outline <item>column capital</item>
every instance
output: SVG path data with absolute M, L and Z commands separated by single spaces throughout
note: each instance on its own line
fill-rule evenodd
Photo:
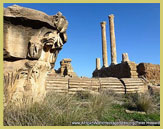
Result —
M 101 27 L 102 26 L 106 25 L 106 21 L 102 21 L 101 23 Z
M 107 17 L 111 18 L 114 18 L 114 14 L 111 14 Z

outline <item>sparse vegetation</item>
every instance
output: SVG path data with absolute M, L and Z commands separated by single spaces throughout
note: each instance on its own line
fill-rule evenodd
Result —
M 71 122 L 90 122 L 94 121 L 98 122 L 102 121 L 103 122 L 121 122 L 119 121 L 130 122 L 136 121 L 145 122 L 156 122 L 160 121 L 159 94 L 152 95 L 148 93 L 142 94 L 118 95 L 113 92 L 105 91 L 104 93 L 91 95 L 89 92 L 79 92 L 73 95 L 63 94 L 58 94 L 54 92 L 49 93 L 45 99 L 45 100 L 40 103 L 36 103 L 30 104 L 25 102 L 18 106 L 11 104 L 4 108 L 4 125 L 7 126 L 46 126 L 67 125 L 77 125 Z M 145 111 L 147 114 L 140 114 L 136 112 L 132 114 L 129 114 L 125 112 L 126 109 L 138 111 Z

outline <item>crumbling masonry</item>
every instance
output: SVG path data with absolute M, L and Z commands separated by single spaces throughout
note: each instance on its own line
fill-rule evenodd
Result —
M 107 59 L 107 48 L 104 47 L 107 47 L 106 36 L 105 30 L 106 26 L 105 27 L 106 23 L 104 20 L 102 23 L 102 48 L 103 66 L 105 67 L 100 68 L 100 58 L 96 59 L 96 68 L 94 72 L 93 73 L 93 77 L 116 77 L 120 79 L 121 78 L 137 78 L 141 76 L 143 76 L 148 79 L 150 80 L 154 78 L 159 85 L 160 72 L 159 65 L 152 65 L 152 67 L 147 63 L 141 63 L 137 65 L 136 63 L 129 60 L 128 53 L 122 53 L 122 59 L 121 63 L 117 64 L 116 44 L 114 21 L 114 15 L 112 14 L 108 16 L 109 20 L 110 32 L 110 43 L 111 63 L 109 67 L 106 65 L 104 64 L 108 64 Z M 151 70 L 149 69 L 153 69 L 154 70 Z M 150 74 L 150 78 L 149 76 Z M 152 74 L 152 78 L 151 76 Z

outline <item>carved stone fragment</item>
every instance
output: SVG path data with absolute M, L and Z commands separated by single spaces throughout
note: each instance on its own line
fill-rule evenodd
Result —
M 39 101 L 43 99 L 46 94 L 45 87 L 45 81 L 48 71 L 54 67 L 57 56 L 59 52 L 62 48 L 64 44 L 67 40 L 67 36 L 66 31 L 68 26 L 68 22 L 64 16 L 60 12 L 55 15 L 50 16 L 40 11 L 15 5 L 9 7 L 4 9 L 4 91 L 5 103 L 19 99 L 30 98 L 35 101 Z

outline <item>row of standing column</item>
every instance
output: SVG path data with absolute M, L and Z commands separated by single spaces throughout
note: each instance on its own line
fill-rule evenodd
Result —
M 112 14 L 108 16 L 109 20 L 110 32 L 110 42 L 111 58 L 111 65 L 113 65 L 117 64 L 117 60 L 116 49 L 115 34 L 114 27 L 114 15 Z M 103 67 L 108 67 L 108 62 L 107 51 L 107 47 L 106 32 L 106 23 L 104 20 L 102 23 L 101 21 L 101 25 L 102 39 L 102 53 L 103 63 Z M 100 67 L 100 58 L 96 58 L 96 69 L 98 69 L 99 71 Z

